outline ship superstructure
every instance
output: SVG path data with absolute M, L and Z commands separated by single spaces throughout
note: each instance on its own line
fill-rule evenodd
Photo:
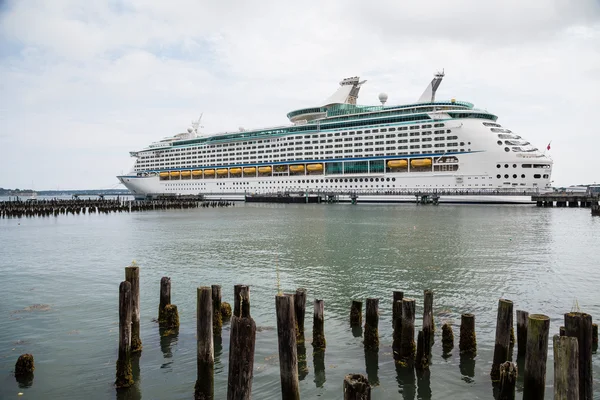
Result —
M 364 106 L 357 104 L 360 88 L 365 82 L 356 77 L 342 80 L 337 91 L 319 106 L 299 109 L 286 114 L 292 125 L 203 136 L 199 134 L 200 119 L 185 132 L 152 144 L 144 149 L 130 154 L 137 159 L 132 171 L 118 179 L 138 198 L 151 195 L 172 194 L 180 195 L 197 194 L 234 197 L 250 193 L 268 193 L 309 191 L 332 192 L 368 191 L 373 199 L 386 200 L 385 193 L 409 189 L 487 191 L 514 191 L 516 202 L 520 193 L 550 189 L 552 160 L 526 140 L 498 123 L 498 117 L 467 102 L 455 100 L 436 100 L 436 92 L 445 74 L 439 72 L 416 103 L 401 105 L 386 105 L 389 96 L 383 93 L 379 95 L 380 105 Z M 508 201 L 506 196 L 497 202 Z M 475 196 L 468 201 L 479 201 Z

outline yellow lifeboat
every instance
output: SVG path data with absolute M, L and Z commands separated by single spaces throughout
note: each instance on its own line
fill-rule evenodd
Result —
M 256 172 L 256 168 L 254 167 L 245 167 L 247 168 L 243 168 L 244 175 L 245 174 L 255 174 Z
M 234 175 L 238 175 L 242 173 L 242 169 L 240 168 L 231 168 L 229 172 L 230 172 L 230 174 Z
M 204 176 L 213 176 L 215 174 L 215 170 L 213 169 L 206 169 L 208 170 L 204 170 Z
M 194 170 L 196 171 L 192 171 L 192 176 L 195 177 L 202 177 L 202 171 L 200 170 Z
M 179 177 L 180 175 L 180 171 L 171 171 L 170 174 L 171 177 Z
M 289 168 L 291 173 L 292 172 L 295 173 L 304 172 L 305 167 L 303 166 L 305 165 L 291 165 Z
M 406 168 L 408 165 L 408 161 L 404 159 L 400 159 L 402 160 L 391 160 L 387 162 L 387 166 L 390 168 Z
M 228 173 L 228 169 L 224 168 L 226 169 L 217 169 L 216 172 L 218 175 L 227 175 Z
M 169 176 L 169 172 L 160 172 L 159 174 L 160 178 L 167 178 Z
M 430 167 L 432 164 L 432 160 L 430 159 L 415 159 L 411 160 L 411 167 L 416 167 L 414 168 L 423 167 Z
M 319 163 L 317 164 L 308 164 L 306 167 L 309 172 L 321 172 L 323 169 L 323 164 Z
M 191 171 L 181 171 L 181 177 L 190 177 L 191 175 Z
M 272 167 L 268 166 L 264 167 L 260 167 L 258 168 L 258 172 L 262 174 L 267 173 L 271 173 L 272 171 Z

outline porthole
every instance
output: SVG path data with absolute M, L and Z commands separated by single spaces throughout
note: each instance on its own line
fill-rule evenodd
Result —
M 501 168 L 501 165 L 499 164 L 497 164 L 497 168 Z
M 392 178 L 392 180 L 394 183 L 396 179 L 394 178 Z
M 515 164 L 513 164 L 513 168 L 517 168 L 517 165 Z
M 510 152 L 510 148 L 506 147 L 505 146 L 505 150 L 504 148 L 505 152 Z
M 504 167 L 507 168 L 510 166 L 507 164 L 505 164 Z
M 497 178 L 500 179 L 501 177 L 500 173 L 499 175 L 498 173 Z
M 386 182 L 387 180 L 389 183 L 390 179 L 391 178 L 386 178 Z
M 508 173 L 507 175 L 506 173 L 504 176 L 505 179 L 508 179 L 509 177 Z
M 515 174 L 513 174 L 513 179 L 516 179 L 517 177 L 517 175 Z
M 363 178 L 360 178 L 360 182 L 363 182 Z
M 499 145 L 502 145 L 504 143 L 501 141 L 497 141 L 498 146 Z
M 522 173 L 521 178 L 525 178 L 525 174 L 523 174 Z

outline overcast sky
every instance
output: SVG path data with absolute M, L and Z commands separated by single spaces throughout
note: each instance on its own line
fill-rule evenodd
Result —
M 139 150 L 157 139 L 184 131 L 202 111 L 205 133 L 287 124 L 286 112 L 319 103 L 335 91 L 341 78 L 358 75 L 368 80 L 360 93 L 359 104 L 377 104 L 377 93 L 387 92 L 389 105 L 416 101 L 437 69 L 445 69 L 446 77 L 438 92 L 438 99 L 455 98 L 468 101 L 499 116 L 498 121 L 542 149 L 552 140 L 550 154 L 555 162 L 553 177 L 556 186 L 600 181 L 600 125 L 594 120 L 600 105 L 600 0 L 482 0 L 404 1 L 232 1 L 4 0 L 0 0 L 0 188 L 33 187 L 37 189 L 119 188 L 115 175 L 130 171 L 133 161 L 128 151 Z

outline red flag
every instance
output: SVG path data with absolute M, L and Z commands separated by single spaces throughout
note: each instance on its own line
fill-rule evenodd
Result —
M 547 147 L 548 152 L 551 148 L 551 140 L 547 146 Z

